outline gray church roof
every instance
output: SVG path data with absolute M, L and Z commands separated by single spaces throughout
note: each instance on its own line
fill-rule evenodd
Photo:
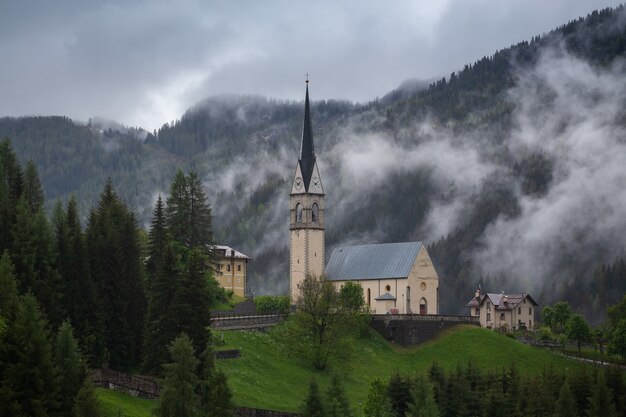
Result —
M 391 294 L 390 292 L 387 292 L 375 298 L 375 300 L 396 300 L 396 297 Z
M 421 246 L 421 242 L 403 242 L 399 243 L 374 244 L 337 248 L 333 251 L 326 268 L 327 279 L 335 281 L 400 278 L 407 277 L 414 263 Z

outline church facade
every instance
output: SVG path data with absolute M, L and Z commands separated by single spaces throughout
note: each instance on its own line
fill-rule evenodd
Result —
M 325 231 L 324 224 L 325 196 L 315 155 L 310 110 L 308 84 L 307 79 L 303 132 L 300 153 L 295 169 L 290 196 L 290 295 L 293 303 L 298 298 L 300 284 L 308 274 L 319 276 L 323 274 L 339 289 L 348 281 L 359 282 L 364 290 L 365 302 L 374 314 L 438 314 L 438 297 L 439 278 L 425 247 L 421 242 L 408 242 L 376 244 L 337 248 L 333 251 L 327 266 L 325 262 Z

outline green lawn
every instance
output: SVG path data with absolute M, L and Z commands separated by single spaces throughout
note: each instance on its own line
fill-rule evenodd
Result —
M 341 371 L 350 401 L 355 408 L 364 400 L 370 381 L 376 377 L 387 378 L 395 372 L 408 373 L 427 370 L 434 361 L 447 369 L 464 366 L 470 361 L 484 369 L 501 369 L 515 363 L 521 372 L 527 374 L 539 373 L 549 365 L 559 369 L 576 367 L 584 365 L 540 349 L 530 347 L 492 331 L 468 325 L 459 325 L 444 332 L 437 339 L 413 348 L 402 348 L 389 344 L 373 330 L 369 339 L 360 339 L 356 345 L 355 356 L 349 369 Z M 305 396 L 309 380 L 315 376 L 324 392 L 330 380 L 331 372 L 319 372 L 285 357 L 270 333 L 225 331 L 223 336 L 227 346 L 239 348 L 243 355 L 239 358 L 218 361 L 219 366 L 225 371 L 237 405 L 278 410 L 295 411 Z M 118 409 L 127 417 L 149 417 L 157 402 L 133 398 L 120 393 L 104 390 L 97 391 L 106 408 L 106 417 L 117 417 Z
M 408 373 L 427 370 L 434 361 L 448 369 L 466 365 L 470 360 L 483 369 L 501 369 L 515 363 L 522 373 L 540 373 L 545 366 L 563 368 L 581 365 L 546 351 L 530 347 L 489 330 L 463 325 L 450 330 L 436 340 L 414 348 L 398 348 L 388 343 L 374 331 L 369 339 L 359 341 L 356 347 L 356 355 L 344 381 L 351 403 L 355 406 L 364 401 L 369 382 L 376 377 L 386 378 L 395 372 Z M 325 390 L 330 378 L 330 372 L 317 372 L 290 359 L 286 359 L 270 335 L 256 332 L 225 332 L 225 341 L 230 346 L 235 346 L 242 351 L 242 357 L 218 362 L 227 375 L 237 405 L 289 411 L 295 411 L 305 396 L 309 380 L 314 376 L 321 385 L 321 389 Z
M 103 413 L 103 417 L 152 417 L 154 408 L 157 406 L 157 401 L 137 398 L 117 391 L 99 388 L 95 390 L 102 405 Z

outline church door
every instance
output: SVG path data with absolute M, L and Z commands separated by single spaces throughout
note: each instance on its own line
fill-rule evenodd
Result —
M 427 315 L 427 302 L 425 298 L 422 298 L 420 301 L 420 315 Z
M 410 299 L 411 299 L 410 290 L 410 286 L 407 286 L 406 289 L 406 312 L 407 314 L 411 314 Z

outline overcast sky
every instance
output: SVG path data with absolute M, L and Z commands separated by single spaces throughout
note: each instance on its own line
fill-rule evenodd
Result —
M 366 101 L 383 95 L 408 78 L 429 79 L 446 75 L 483 56 L 551 29 L 596 9 L 618 5 L 620 0 L 511 0 L 319 1 L 127 1 L 68 0 L 64 1 L 0 0 L 0 116 L 41 115 L 64 115 L 81 120 L 99 116 L 150 129 L 179 118 L 186 109 L 203 98 L 223 93 L 258 94 L 276 98 L 302 100 L 305 73 L 310 73 L 312 99 L 333 98 Z

